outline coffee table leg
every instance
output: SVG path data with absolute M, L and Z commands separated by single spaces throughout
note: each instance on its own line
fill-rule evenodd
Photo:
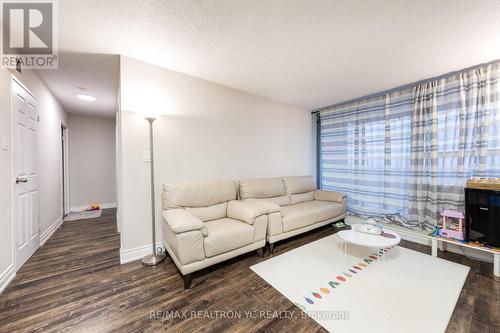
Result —
M 382 260 L 383 263 L 385 263 L 385 252 L 383 248 L 381 249 L 379 249 L 381 248 L 377 249 L 377 261 L 379 264 Z
M 341 250 L 343 262 L 346 262 L 347 252 L 347 243 L 349 242 L 342 241 L 341 246 Z

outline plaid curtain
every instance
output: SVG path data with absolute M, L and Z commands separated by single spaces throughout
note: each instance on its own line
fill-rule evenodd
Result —
M 320 146 L 321 188 L 345 192 L 348 196 L 348 208 L 350 213 L 363 216 L 396 216 L 402 225 L 423 228 L 432 228 L 437 222 L 438 212 L 445 208 L 463 209 L 464 200 L 463 189 L 469 176 L 500 177 L 500 72 L 498 63 L 466 71 L 410 88 L 328 109 L 321 112 Z

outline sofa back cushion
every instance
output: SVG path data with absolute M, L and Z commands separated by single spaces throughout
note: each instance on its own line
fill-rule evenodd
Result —
M 310 191 L 310 192 L 301 193 L 297 194 L 291 194 L 290 197 L 290 202 L 292 205 L 303 202 L 311 201 L 315 199 L 314 195 L 314 191 Z
M 295 194 L 299 194 L 313 191 L 317 189 L 315 180 L 313 176 L 297 176 L 293 177 L 284 177 L 283 179 L 286 191 L 286 194 L 290 195 Z
M 226 202 L 221 203 L 205 207 L 186 207 L 185 209 L 197 217 L 204 222 L 218 219 L 225 218 L 227 214 L 227 207 L 228 203 Z
M 163 185 L 163 209 L 208 207 L 236 199 L 236 183 L 233 181 L 202 181 L 198 182 L 184 182 L 167 184 Z
M 239 181 L 239 190 L 240 198 L 243 199 L 255 198 L 258 199 L 271 198 L 285 196 L 286 192 L 282 178 L 256 178 L 252 179 L 245 179 Z
M 286 206 L 290 205 L 290 197 L 285 195 L 286 196 L 273 197 L 269 198 L 255 199 L 253 200 L 260 201 L 264 201 L 273 203 L 279 206 Z

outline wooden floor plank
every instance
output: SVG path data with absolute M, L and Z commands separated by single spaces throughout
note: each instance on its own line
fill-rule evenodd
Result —
M 326 332 L 323 328 L 311 319 L 302 317 L 298 308 L 251 270 L 250 266 L 313 241 L 333 234 L 335 230 L 330 225 L 279 243 L 273 255 L 267 253 L 263 258 L 250 253 L 214 266 L 195 274 L 191 290 L 185 290 L 173 262 L 168 258 L 161 265 L 154 267 L 143 267 L 139 261 L 120 265 L 119 254 L 120 240 L 116 228 L 116 210 L 105 210 L 100 218 L 65 222 L 19 271 L 15 279 L 0 297 L 0 332 L 155 332 L 159 331 L 178 332 Z M 500 286 L 491 275 L 492 265 L 475 261 L 460 255 L 447 252 L 439 252 L 440 257 L 469 266 L 471 270 L 462 291 L 446 333 L 464 332 L 499 332 L 500 302 L 499 298 Z M 200 312 L 219 313 L 230 311 L 242 314 L 251 311 L 260 312 L 261 316 L 237 318 L 201 318 L 189 315 L 184 318 L 156 315 L 163 313 Z M 402 240 L 402 246 L 421 252 L 430 253 L 429 247 Z M 261 315 L 275 311 L 290 312 L 294 316 L 278 319 Z

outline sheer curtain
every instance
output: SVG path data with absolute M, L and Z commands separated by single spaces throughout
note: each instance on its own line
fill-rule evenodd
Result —
M 498 96 L 500 92 L 498 82 L 499 76 L 498 65 L 481 68 L 417 86 L 415 90 L 411 155 L 413 175 L 410 197 L 409 219 L 423 226 L 431 227 L 436 225 L 439 211 L 444 208 L 463 209 L 464 201 L 464 187 L 466 179 L 472 176 L 493 177 L 500 177 L 500 133 Z
M 412 90 L 389 94 L 350 104 L 321 113 L 320 147 L 321 157 L 321 187 L 325 189 L 341 191 L 348 194 L 348 207 L 351 213 L 362 215 L 376 215 L 382 213 L 406 214 L 408 207 L 408 196 L 410 167 L 411 119 L 412 114 L 410 106 L 412 102 Z
M 467 178 L 471 176 L 500 177 L 500 106 L 499 64 L 491 64 L 472 70 L 466 71 L 410 88 L 336 107 L 321 112 L 320 146 L 321 187 L 348 193 L 348 208 L 350 213 L 365 216 L 391 215 L 401 217 L 397 220 L 404 225 L 430 229 L 436 224 L 439 211 L 445 208 L 463 209 L 463 189 Z

